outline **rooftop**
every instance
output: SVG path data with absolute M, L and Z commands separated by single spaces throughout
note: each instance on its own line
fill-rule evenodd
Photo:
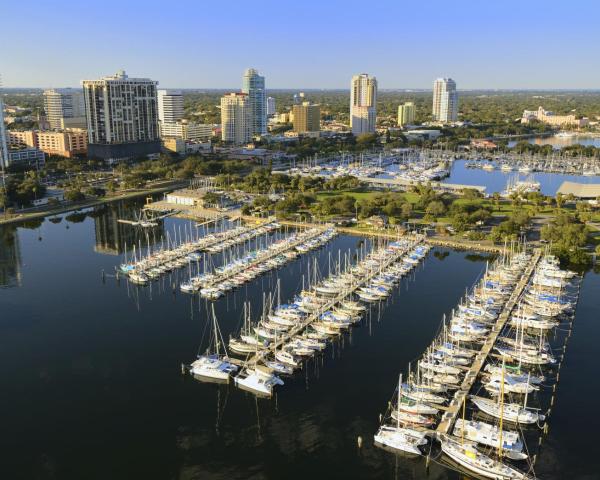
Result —
M 559 188 L 557 193 L 561 193 L 563 195 L 567 195 L 571 194 L 578 198 L 595 198 L 600 197 L 600 184 L 593 184 L 591 183 L 587 184 L 565 181 Z

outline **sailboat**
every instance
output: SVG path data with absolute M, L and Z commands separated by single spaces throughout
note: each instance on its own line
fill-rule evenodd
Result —
M 476 442 L 486 446 L 495 447 L 501 442 L 504 455 L 513 460 L 523 460 L 529 457 L 523 452 L 524 444 L 518 432 L 507 430 L 500 431 L 500 427 L 485 422 L 470 420 L 458 419 L 454 427 L 453 434 L 458 437 L 463 437 L 468 440 Z
M 448 436 L 444 436 L 441 441 L 442 451 L 457 463 L 469 470 L 481 475 L 486 478 L 497 480 L 527 480 L 533 478 L 528 475 L 482 453 L 472 443 L 466 442 L 461 442 Z
M 257 395 L 261 396 L 272 397 L 273 389 L 276 385 L 282 385 L 285 383 L 280 378 L 273 374 L 271 369 L 257 364 L 254 368 L 247 367 L 242 373 L 234 378 L 235 384 L 240 388 L 251 392 Z
M 223 341 L 214 310 L 214 304 L 211 311 L 213 327 L 209 346 L 205 354 L 199 356 L 190 366 L 190 372 L 195 376 L 207 379 L 221 381 L 228 381 L 230 375 L 238 370 L 238 367 L 229 361 L 225 345 Z M 221 354 L 220 349 L 221 345 L 225 354 Z
M 402 413 L 400 409 L 401 401 L 402 376 L 401 374 L 399 380 L 398 393 L 397 414 L 395 418 L 396 422 L 396 426 L 385 425 L 381 425 L 378 431 L 374 436 L 374 440 L 375 444 L 384 447 L 389 447 L 393 449 L 417 455 L 423 455 L 419 447 L 427 444 L 427 440 L 425 432 L 416 431 L 410 428 L 401 427 L 400 413 Z

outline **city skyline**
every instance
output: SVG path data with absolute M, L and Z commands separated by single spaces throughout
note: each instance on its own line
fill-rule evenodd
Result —
M 10 52 L 1 62 L 4 87 L 45 88 L 80 87 L 80 81 L 120 69 L 158 80 L 161 88 L 237 88 L 240 71 L 253 67 L 269 79 L 268 89 L 343 89 L 355 71 L 368 71 L 379 79 L 380 89 L 426 89 L 436 77 L 451 76 L 465 89 L 594 89 L 600 68 L 590 61 L 600 40 L 600 34 L 593 24 L 598 5 L 588 1 L 577 1 L 559 15 L 539 1 L 520 3 L 508 0 L 500 10 L 494 5 L 460 1 L 452 9 L 444 8 L 441 2 L 401 6 L 391 2 L 378 9 L 377 21 L 367 24 L 361 35 L 370 41 L 355 42 L 353 30 L 349 26 L 359 21 L 363 11 L 352 7 L 355 2 L 299 3 L 292 18 L 273 1 L 262 1 L 253 9 L 230 8 L 235 2 L 201 5 L 183 2 L 177 22 L 165 23 L 157 13 L 161 5 L 152 1 L 143 9 L 135 1 L 118 7 L 122 15 L 114 16 L 106 5 L 84 4 L 63 0 L 50 5 L 39 5 L 34 12 L 26 12 L 14 4 L 6 5 L 3 12 L 11 21 L 5 23 L 0 38 L 5 45 L 11 45 Z M 197 62 L 189 62 L 193 51 L 177 52 L 180 44 L 197 45 L 216 44 L 218 48 L 203 48 Z M 291 40 L 295 21 L 307 25 L 307 41 L 297 44 Z M 47 25 L 53 25 L 53 48 L 40 57 L 39 46 L 47 42 Z M 220 31 L 218 20 L 223 11 L 227 11 L 231 36 Z M 89 18 L 106 27 L 101 36 L 88 28 Z M 198 18 L 202 18 L 203 29 L 193 28 Z M 26 24 L 29 34 L 23 37 L 21 27 Z M 402 29 L 397 29 L 399 18 L 403 18 Z M 132 15 L 136 16 L 135 27 L 130 20 Z M 254 25 L 249 32 L 243 25 Z

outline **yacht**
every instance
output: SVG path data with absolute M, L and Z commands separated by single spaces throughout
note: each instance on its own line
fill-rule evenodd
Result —
M 459 464 L 467 469 L 485 477 L 496 480 L 526 480 L 531 478 L 530 476 L 513 468 L 482 453 L 471 443 L 457 441 L 446 435 L 441 441 L 442 450 L 446 455 Z
M 271 397 L 275 386 L 284 384 L 283 380 L 272 373 L 271 369 L 265 367 L 257 366 L 254 368 L 247 368 L 239 375 L 234 378 L 235 384 L 240 388 L 261 396 Z

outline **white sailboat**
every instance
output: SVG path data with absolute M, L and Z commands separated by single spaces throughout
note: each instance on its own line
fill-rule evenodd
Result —
M 398 389 L 398 406 L 395 426 L 381 425 L 378 431 L 374 436 L 374 440 L 375 444 L 384 447 L 388 447 L 397 450 L 417 455 L 423 455 L 419 447 L 427 444 L 427 440 L 425 432 L 420 432 L 409 428 L 401 427 L 400 413 L 401 415 L 400 407 L 402 399 L 401 391 L 402 385 L 402 375 L 400 375 Z
M 211 335 L 211 339 L 209 347 L 204 355 L 200 355 L 190 366 L 190 372 L 195 376 L 206 379 L 215 380 L 228 381 L 230 374 L 237 371 L 238 367 L 229 361 L 225 345 L 223 341 L 214 310 L 214 305 L 212 308 L 212 319 L 213 327 Z M 221 355 L 221 345 L 225 353 Z

